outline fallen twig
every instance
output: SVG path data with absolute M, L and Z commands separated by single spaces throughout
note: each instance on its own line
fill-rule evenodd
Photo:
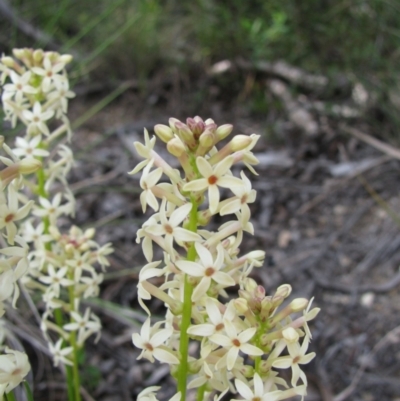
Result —
M 367 143 L 377 149 L 396 159 L 400 159 L 400 150 L 371 136 L 362 132 L 356 128 L 350 127 L 346 125 L 341 125 L 340 128 L 344 131 L 352 135 L 358 139 L 362 141 Z

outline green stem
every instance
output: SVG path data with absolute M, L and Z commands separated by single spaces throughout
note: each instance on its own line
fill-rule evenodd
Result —
M 43 198 L 48 199 L 48 194 L 46 190 L 45 189 L 46 176 L 43 168 L 42 168 L 38 170 L 36 174 L 38 183 L 37 192 L 38 196 L 42 197 Z M 46 216 L 42 218 L 44 225 L 44 234 L 48 234 L 49 233 L 49 229 L 50 223 L 49 218 Z M 46 250 L 50 250 L 51 249 L 51 245 L 50 243 L 46 243 Z
M 268 324 L 265 322 L 261 321 L 259 317 L 257 317 L 258 322 L 260 326 L 254 338 L 254 345 L 258 347 L 258 348 L 262 348 L 261 343 L 261 337 L 268 329 Z M 260 370 L 262 360 L 262 356 L 256 356 L 255 359 L 255 364 L 254 368 L 256 373 L 261 373 Z
M 204 384 L 198 388 L 197 393 L 197 401 L 203 401 L 206 387 L 206 384 Z
M 67 383 L 68 397 L 68 401 L 75 401 L 75 394 L 74 385 L 73 374 L 73 370 L 71 366 L 66 365 L 65 368 L 66 368 L 67 378 Z
M 73 349 L 73 358 L 72 363 L 73 361 L 72 372 L 72 383 L 74 390 L 74 401 L 81 401 L 80 390 L 80 386 L 79 363 L 79 347 L 76 340 L 76 332 L 71 330 L 69 341 Z M 71 311 L 75 311 L 75 290 L 73 285 L 68 287 L 69 299 Z M 69 280 L 74 280 L 73 273 L 74 272 L 70 272 L 68 276 Z M 71 323 L 73 320 L 71 317 Z M 68 379 L 71 380 L 70 376 Z
M 178 371 L 178 389 L 181 393 L 181 401 L 185 401 L 186 399 L 187 380 L 188 370 L 188 359 L 189 337 L 187 331 L 191 323 L 192 305 L 192 301 L 191 299 L 193 291 L 193 285 L 189 282 L 187 274 L 184 278 L 184 299 L 181 325 L 180 332 L 180 346 L 179 350 L 181 359 Z M 189 230 L 193 232 L 197 232 L 197 217 L 198 205 L 196 201 L 192 198 L 192 208 L 190 213 L 189 226 Z M 197 253 L 193 242 L 187 253 L 187 260 L 191 261 L 195 261 Z

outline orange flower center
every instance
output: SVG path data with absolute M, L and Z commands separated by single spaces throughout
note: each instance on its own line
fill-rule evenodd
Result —
M 5 222 L 8 223 L 12 221 L 13 221 L 14 217 L 14 214 L 11 213 L 9 214 L 5 217 Z
M 144 343 L 144 347 L 148 350 L 152 352 L 154 349 L 154 348 L 150 343 L 146 343 L 145 345 Z
M 224 324 L 223 323 L 219 323 L 219 324 L 215 326 L 216 331 L 219 331 L 223 329 L 224 328 Z
M 216 175 L 212 175 L 208 178 L 208 182 L 210 185 L 214 185 L 218 180 L 218 177 L 214 176 Z
M 212 267 L 208 267 L 205 271 L 205 275 L 208 277 L 212 276 L 215 272 L 215 269 Z
M 167 225 L 164 225 L 164 230 L 165 228 L 166 233 L 171 234 L 173 233 L 173 229 L 169 224 L 165 224 Z

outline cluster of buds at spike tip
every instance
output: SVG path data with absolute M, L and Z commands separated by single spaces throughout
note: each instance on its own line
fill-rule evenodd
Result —
M 129 174 L 134 174 L 142 170 L 140 185 L 143 191 L 140 198 L 144 212 L 148 206 L 155 211 L 137 232 L 137 242 L 141 244 L 147 263 L 139 274 L 138 293 L 139 303 L 149 316 L 139 333 L 133 333 L 133 344 L 142 351 L 138 357 L 169 364 L 173 375 L 177 381 L 177 391 L 172 400 L 185 401 L 188 389 L 197 389 L 197 401 L 221 399 L 228 391 L 239 393 L 243 400 L 281 400 L 306 393 L 307 379 L 300 366 L 309 362 L 315 353 L 306 353 L 311 336 L 307 322 L 313 319 L 319 312 L 318 308 L 311 309 L 312 300 L 295 299 L 285 306 L 291 293 L 291 285 L 283 284 L 271 296 L 249 276 L 255 267 L 261 267 L 266 253 L 255 250 L 241 256 L 239 250 L 245 232 L 253 234 L 250 204 L 256 200 L 256 193 L 244 171 L 235 177 L 231 168 L 243 164 L 253 173 L 258 160 L 252 151 L 258 140 L 258 135 L 239 135 L 226 139 L 234 128 L 229 124 L 218 126 L 213 120 L 194 117 L 182 122 L 174 118 L 169 119 L 169 125 L 155 125 L 154 132 L 166 145 L 167 149 L 179 162 L 181 169 L 177 171 L 155 149 L 156 138 L 144 132 L 144 144 L 136 141 L 134 145 L 142 160 Z M 151 313 L 146 302 L 157 297 L 166 307 L 165 319 L 151 325 Z M 213 215 L 227 216 L 227 220 L 215 232 L 206 229 Z M 155 387 L 141 391 L 139 399 L 157 400 Z M 292 369 L 291 387 L 274 369 Z M 199 343 L 199 352 L 192 354 L 188 353 L 193 340 Z M 155 261 L 155 246 L 161 250 L 164 256 Z M 165 278 L 163 284 L 157 286 L 155 279 Z M 234 291 L 238 291 L 238 297 L 232 297 Z
M 72 56 L 26 48 L 13 50 L 13 57 L 3 56 L 0 61 L 2 92 L 1 97 L 6 118 L 14 128 L 19 121 L 26 127 L 25 136 L 17 136 L 13 150 L 5 144 L 1 145 L 8 156 L 0 159 L 6 166 L 0 173 L 0 177 L 3 188 L 8 184 L 9 199 L 13 206 L 0 204 L 0 222 L 7 232 L 8 239 L 23 243 L 26 256 L 30 263 L 26 263 L 23 277 L 18 269 L 14 276 L 29 290 L 41 290 L 46 307 L 42 317 L 41 327 L 47 340 L 56 366 L 60 363 L 72 364 L 71 360 L 77 357 L 77 351 L 91 334 L 99 335 L 101 327 L 99 320 L 89 308 L 83 309 L 80 300 L 98 295 L 103 276 L 101 272 L 108 265 L 107 256 L 112 250 L 110 244 L 101 246 L 93 240 L 95 232 L 92 228 L 85 231 L 73 226 L 66 234 L 60 233 L 57 227 L 60 216 L 73 216 L 75 212 L 75 199 L 68 185 L 67 176 L 74 163 L 72 150 L 64 143 L 63 135 L 70 139 L 72 134 L 67 114 L 69 100 L 75 96 L 70 90 L 66 67 L 72 60 Z M 26 190 L 20 200 L 26 204 L 19 208 L 15 192 L 24 186 Z M 29 211 L 31 215 L 16 229 L 14 221 L 28 216 Z M 17 285 L 9 285 L 15 301 L 17 295 Z M 35 178 L 24 176 L 36 172 Z

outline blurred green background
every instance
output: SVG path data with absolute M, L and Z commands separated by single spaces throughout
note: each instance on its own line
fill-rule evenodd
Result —
M 203 102 L 206 96 L 207 72 L 212 64 L 226 59 L 232 61 L 240 59 L 250 62 L 283 60 L 308 72 L 321 74 L 329 78 L 342 75 L 352 82 L 360 82 L 374 97 L 376 106 L 367 118 L 377 131 L 384 129 L 387 138 L 396 139 L 400 122 L 398 108 L 400 98 L 398 64 L 400 57 L 400 2 L 393 0 L 307 0 L 303 1 L 259 0 L 200 0 L 194 1 L 178 0 L 14 0 L 10 2 L 2 0 L 0 13 L 1 25 L 0 44 L 4 53 L 9 53 L 13 47 L 40 47 L 73 53 L 76 57 L 72 75 L 76 84 L 100 82 L 112 85 L 128 80 L 136 80 L 139 93 L 146 97 L 150 87 L 177 79 L 183 81 L 185 90 L 193 91 L 193 107 Z M 245 102 L 250 113 L 264 113 L 269 106 L 264 95 L 266 83 L 258 81 L 257 73 L 245 99 L 241 95 L 246 84 L 246 74 L 236 70 L 216 78 L 217 84 L 232 102 Z M 45 40 L 23 32 L 22 24 L 26 24 L 49 36 Z M 339 95 L 333 91 L 324 95 L 333 101 Z

